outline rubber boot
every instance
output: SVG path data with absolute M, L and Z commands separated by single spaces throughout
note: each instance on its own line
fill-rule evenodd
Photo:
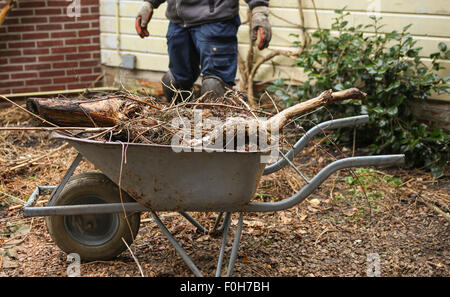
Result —
M 230 87 L 220 78 L 216 76 L 208 75 L 203 78 L 202 83 L 201 94 L 203 95 L 208 92 L 212 91 L 212 96 L 215 97 L 223 97 L 225 93 Z
M 171 72 L 167 71 L 162 78 L 162 86 L 164 94 L 169 102 L 173 102 L 172 101 L 176 95 L 176 104 L 186 100 L 191 96 L 192 98 L 192 84 L 184 83 L 179 82 L 175 80 Z

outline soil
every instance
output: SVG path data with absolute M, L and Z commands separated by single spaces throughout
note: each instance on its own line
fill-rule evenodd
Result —
M 286 211 L 267 213 L 249 213 L 244 215 L 244 230 L 233 276 L 295 276 L 362 276 L 371 275 L 379 269 L 380 276 L 450 276 L 450 234 L 449 221 L 426 205 L 425 201 L 448 213 L 450 209 L 450 179 L 448 173 L 437 181 L 424 171 L 399 167 L 363 169 L 343 170 L 334 174 L 304 202 Z M 70 262 L 65 254 L 53 242 L 47 231 L 44 218 L 24 218 L 21 209 L 24 202 L 38 185 L 57 185 L 78 152 L 68 147 L 59 148 L 63 143 L 48 140 L 48 132 L 0 131 L 0 276 L 66 276 Z M 97 261 L 81 264 L 81 276 L 141 276 L 134 254 L 145 276 L 192 276 L 192 273 L 161 232 L 148 213 L 143 213 L 139 235 L 129 249 L 111 261 Z M 222 237 L 218 235 L 203 235 L 177 213 L 159 213 L 162 220 L 204 274 L 210 276 L 214 275 Z M 305 183 L 290 167 L 262 179 L 254 200 L 273 201 L 288 197 L 300 189 Z M 311 177 L 340 154 L 316 142 L 295 159 L 295 163 L 306 176 Z M 15 108 L 3 108 L 0 112 L 1 126 L 11 125 L 24 126 L 30 123 L 30 117 Z M 191 213 L 204 226 L 211 228 L 217 213 Z M 226 251 L 228 256 L 239 215 L 234 213 Z M 83 160 L 76 173 L 96 170 L 92 164 Z M 345 154 L 352 152 L 343 148 Z M 44 157 L 33 162 L 38 157 Z

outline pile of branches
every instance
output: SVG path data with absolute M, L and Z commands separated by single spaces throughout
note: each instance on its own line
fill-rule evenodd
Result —
M 195 100 L 186 101 L 176 104 L 162 103 L 151 97 L 138 96 L 130 93 L 121 92 L 85 99 L 31 98 L 27 99 L 27 110 L 37 116 L 41 124 L 54 127 L 49 129 L 67 130 L 71 135 L 92 139 L 105 141 L 120 141 L 130 143 L 160 144 L 167 145 L 173 144 L 174 135 L 188 140 L 181 145 L 194 147 L 206 142 L 212 143 L 227 133 L 234 133 L 237 125 L 244 125 L 248 137 L 250 126 L 257 126 L 255 131 L 263 129 L 269 134 L 274 131 L 281 131 L 283 127 L 290 119 L 328 104 L 349 99 L 363 99 L 367 95 L 355 88 L 334 93 L 330 90 L 325 91 L 317 97 L 286 109 L 274 115 L 262 110 L 250 108 L 246 101 L 245 95 L 234 91 L 229 91 L 223 97 L 217 98 L 208 93 Z M 207 121 L 213 119 L 212 123 Z

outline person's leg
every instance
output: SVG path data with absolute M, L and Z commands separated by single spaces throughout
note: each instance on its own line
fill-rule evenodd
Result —
M 209 91 L 214 91 L 217 96 L 222 96 L 227 88 L 232 88 L 235 84 L 235 79 L 237 71 L 238 44 L 237 39 L 237 33 L 240 23 L 239 15 L 235 19 L 228 21 L 205 24 L 192 29 L 193 40 L 200 55 L 201 71 L 203 75 L 203 80 L 202 93 Z
M 162 80 L 164 92 L 170 101 L 176 93 L 175 93 L 173 89 L 181 90 L 181 98 L 177 98 L 183 100 L 190 96 L 190 92 L 194 83 L 200 74 L 200 58 L 195 45 L 192 40 L 189 29 L 170 23 L 167 34 L 167 39 L 169 58 L 169 72 L 165 74 Z

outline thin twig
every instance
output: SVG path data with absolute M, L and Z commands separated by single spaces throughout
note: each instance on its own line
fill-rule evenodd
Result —
M 36 158 L 30 160 L 13 167 L 7 169 L 7 172 L 13 171 L 24 167 L 28 165 L 32 164 L 42 159 L 46 158 L 63 149 L 67 147 L 69 145 L 66 143 L 42 156 L 40 156 Z
M 131 254 L 135 262 L 138 267 L 139 270 L 142 277 L 146 277 L 145 276 L 143 272 L 143 270 L 138 260 L 125 240 L 124 239 L 123 237 L 121 238 L 124 243 Z

